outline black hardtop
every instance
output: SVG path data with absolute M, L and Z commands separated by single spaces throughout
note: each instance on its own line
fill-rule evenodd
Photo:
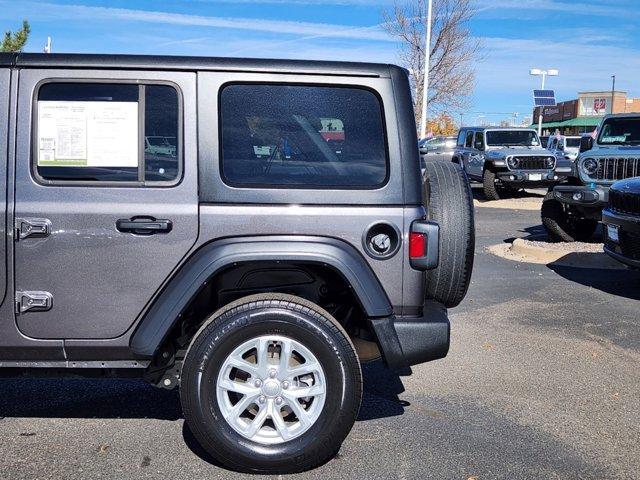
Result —
M 392 69 L 404 70 L 399 67 L 387 64 L 348 62 L 296 60 L 254 59 L 215 57 L 173 56 L 84 54 L 59 54 L 22 53 L 18 54 L 0 54 L 0 66 L 13 65 L 20 68 L 62 68 L 168 70 L 201 71 L 238 71 L 301 74 L 312 74 L 345 76 L 390 77 Z

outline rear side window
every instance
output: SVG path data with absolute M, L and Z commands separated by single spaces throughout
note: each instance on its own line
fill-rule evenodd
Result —
M 75 83 L 49 83 L 42 86 L 38 93 L 35 138 L 35 163 L 38 175 L 45 180 L 65 181 L 112 182 L 171 182 L 178 178 L 180 171 L 178 138 L 180 115 L 178 94 L 174 87 L 166 85 L 108 84 L 102 83 Z
M 471 148 L 473 143 L 474 132 L 472 131 L 468 131 L 467 134 L 466 138 L 465 147 Z
M 221 170 L 225 182 L 237 186 L 273 186 L 297 188 L 333 187 L 338 188 L 377 188 L 384 184 L 388 175 L 388 165 L 382 107 L 377 95 L 365 89 L 336 87 L 247 84 L 234 84 L 224 87 L 220 96 L 221 136 Z
M 482 132 L 476 132 L 475 137 L 474 148 L 476 149 L 480 149 L 480 150 L 484 148 L 484 136 Z

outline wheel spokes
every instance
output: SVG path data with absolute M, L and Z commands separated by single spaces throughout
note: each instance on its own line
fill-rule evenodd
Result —
M 246 409 L 253 403 L 255 403 L 255 398 L 247 395 L 246 395 L 238 401 L 232 408 L 223 413 L 224 418 L 229 421 L 231 420 L 235 422 Z
M 253 438 L 259 431 L 262 427 L 269 414 L 269 409 L 266 405 L 262 405 L 254 418 L 249 424 L 245 430 L 246 434 L 249 438 Z
M 314 397 L 325 393 L 325 389 L 324 385 L 320 384 L 316 384 L 306 387 L 299 387 L 291 388 L 285 392 L 283 392 L 283 396 L 290 401 L 294 401 L 299 398 Z
M 219 386 L 224 389 L 228 391 L 235 392 L 247 396 L 254 398 L 259 394 L 260 390 L 251 384 L 235 381 L 228 379 L 224 379 L 219 382 Z
M 246 438 L 259 443 L 271 444 L 289 441 L 301 435 L 315 423 L 322 412 L 326 393 L 325 375 L 322 367 L 313 353 L 301 343 L 290 338 L 278 335 L 264 335 L 246 341 L 229 354 L 222 366 L 217 380 L 218 404 L 223 416 L 236 431 Z
M 293 378 L 304 375 L 315 373 L 319 372 L 320 366 L 318 362 L 308 360 L 304 363 L 293 368 L 289 368 L 287 373 L 289 377 Z
M 286 441 L 293 437 L 293 435 L 283 419 L 279 409 L 272 405 L 271 410 L 271 418 L 276 429 L 281 438 Z
M 301 428 L 305 429 L 311 422 L 311 419 L 309 414 L 296 399 L 287 402 L 286 405 L 289 406 L 297 418 L 300 424 Z

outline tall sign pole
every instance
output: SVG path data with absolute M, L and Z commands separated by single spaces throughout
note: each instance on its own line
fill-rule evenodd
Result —
M 432 24 L 432 0 L 428 0 L 427 11 L 427 22 L 426 31 L 425 52 L 423 90 L 421 122 L 420 138 L 426 138 L 427 122 L 427 114 L 428 92 L 429 79 L 430 59 L 431 30 Z
M 611 100 L 611 109 L 610 113 L 612 114 L 615 113 L 614 110 L 614 105 L 615 87 L 616 75 L 612 75 L 612 81 Z
M 543 115 L 544 107 L 540 105 L 539 109 L 538 130 L 538 135 L 540 138 L 542 131 L 542 127 Z M 547 71 L 543 71 L 541 74 L 542 80 L 541 90 L 544 90 Z

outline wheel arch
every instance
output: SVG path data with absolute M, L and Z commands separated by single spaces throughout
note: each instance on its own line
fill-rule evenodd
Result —
M 278 265 L 293 262 L 308 264 L 320 269 L 333 270 L 342 277 L 367 317 L 383 317 L 391 315 L 393 311 L 390 301 L 375 274 L 361 254 L 352 246 L 341 240 L 325 237 L 293 236 L 261 236 L 223 239 L 206 244 L 194 253 L 171 278 L 144 314 L 131 337 L 130 347 L 133 352 L 143 356 L 152 356 L 178 322 L 185 310 L 207 284 L 215 280 L 216 276 L 230 269 L 253 262 L 259 262 Z

